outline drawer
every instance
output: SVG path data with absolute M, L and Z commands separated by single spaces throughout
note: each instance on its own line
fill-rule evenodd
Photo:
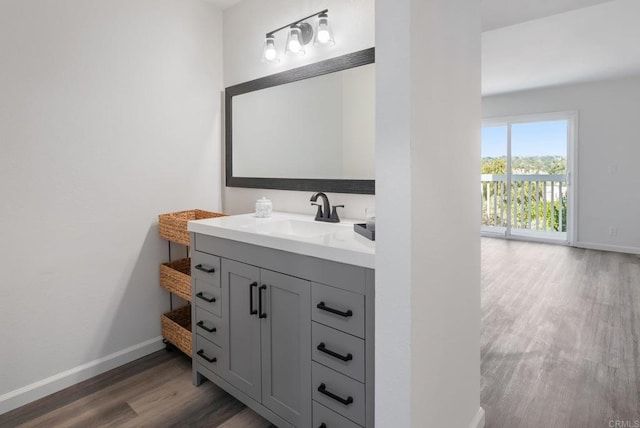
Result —
M 313 400 L 323 405 L 356 423 L 365 426 L 365 385 L 344 375 L 326 367 L 316 362 L 312 362 L 312 384 Z
M 329 409 L 316 402 L 313 402 L 313 428 L 317 428 L 321 427 L 326 428 L 360 428 L 360 426 Z
M 201 308 L 197 307 L 195 309 L 195 329 L 197 334 L 209 340 L 218 346 L 222 346 L 222 322 L 221 318 Z
M 340 331 L 331 328 L 312 321 L 312 359 L 322 364 L 348 376 L 361 382 L 365 382 L 365 344 L 364 340 Z
M 196 306 L 204 309 L 218 316 L 221 316 L 221 288 L 215 286 L 210 283 L 197 278 L 193 278 L 194 286 L 194 296 L 192 296 L 192 302 L 195 302 Z
M 191 256 L 192 260 L 192 266 L 191 273 L 192 277 L 208 282 L 214 286 L 220 287 L 220 259 L 219 257 L 196 251 L 193 251 Z
M 312 319 L 318 322 L 361 338 L 365 338 L 365 313 L 364 295 L 354 293 L 321 284 L 312 283 Z
M 223 361 L 223 353 L 221 348 L 213 343 L 198 335 L 196 335 L 196 345 L 193 357 L 198 364 L 218 374 L 221 373 L 224 366 Z

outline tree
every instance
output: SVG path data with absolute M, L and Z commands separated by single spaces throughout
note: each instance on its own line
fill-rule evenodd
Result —
M 507 164 L 506 156 L 499 158 L 483 158 L 481 166 L 481 174 L 506 174 Z

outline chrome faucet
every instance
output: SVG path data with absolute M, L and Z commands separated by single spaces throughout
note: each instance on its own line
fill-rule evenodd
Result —
M 337 207 L 344 207 L 344 205 L 338 205 L 331 207 L 329 200 L 326 194 L 321 192 L 317 192 L 312 195 L 310 199 L 312 205 L 318 206 L 315 221 L 320 221 L 336 223 L 340 222 L 337 212 Z M 318 198 L 322 198 L 322 205 L 316 202 Z

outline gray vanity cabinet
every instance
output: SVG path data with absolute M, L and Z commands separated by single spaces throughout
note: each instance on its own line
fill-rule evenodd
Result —
M 208 261 L 213 266 L 219 259 L 219 269 L 203 285 L 198 278 L 192 278 L 192 294 L 205 290 L 205 297 L 217 297 L 214 308 L 195 306 L 192 323 L 198 326 L 194 331 L 194 384 L 199 384 L 205 376 L 280 428 L 353 428 L 360 427 L 373 428 L 374 406 L 373 375 L 374 271 L 365 268 L 201 234 L 191 234 L 195 259 Z
M 222 377 L 238 389 L 296 426 L 305 426 L 304 418 L 310 419 L 310 328 L 310 282 L 228 259 L 222 259 L 222 294 L 224 335 Z
M 260 269 L 254 266 L 223 259 L 221 263 L 222 267 L 222 318 L 224 327 L 223 344 L 223 353 L 225 361 L 221 374 L 228 382 L 258 402 L 261 400 L 261 352 L 260 325 L 257 309 L 250 311 L 250 300 L 254 300 L 254 308 L 257 308 L 257 290 L 260 279 Z
M 261 316 L 262 362 L 262 404 L 295 425 L 296 426 L 306 426 L 311 419 L 311 341 L 310 282 L 267 270 L 261 269 L 261 288 L 259 292 L 263 297 Z

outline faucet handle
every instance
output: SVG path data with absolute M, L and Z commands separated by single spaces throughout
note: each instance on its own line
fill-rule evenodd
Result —
M 315 220 L 318 221 L 323 217 L 323 213 L 321 204 L 313 202 L 312 201 L 311 205 L 317 206 L 317 210 Z
M 337 212 L 337 208 L 344 208 L 344 205 L 337 205 L 333 206 L 330 218 L 332 222 L 340 222 L 340 220 Z

